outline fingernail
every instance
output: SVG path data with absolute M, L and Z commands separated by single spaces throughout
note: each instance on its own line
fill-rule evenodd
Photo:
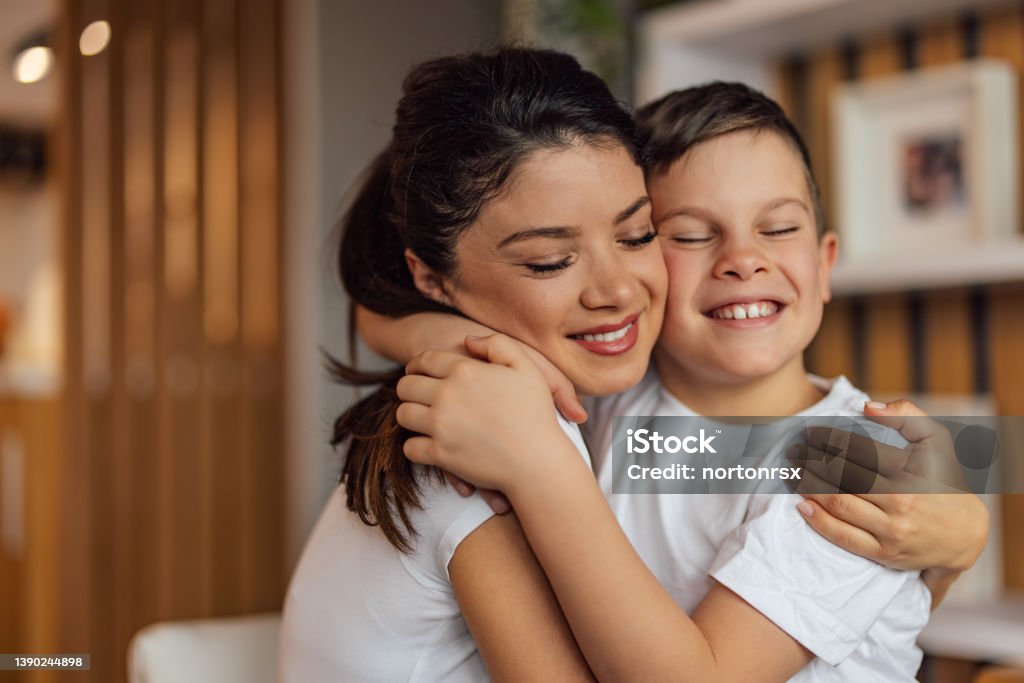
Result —
M 871 408 L 875 410 L 884 410 L 887 408 L 887 404 L 881 402 L 873 401 L 866 402 L 866 406 Z
M 467 496 L 471 495 L 472 491 L 467 485 L 461 482 L 458 482 L 454 484 L 457 491 L 463 496 Z
M 465 340 L 469 340 L 476 341 L 481 339 L 483 338 L 475 335 L 467 335 Z
M 498 514 L 505 514 L 511 509 L 509 503 L 505 500 L 501 498 L 497 498 L 492 503 L 492 509 Z
M 814 513 L 813 505 L 806 501 L 803 501 L 797 505 L 798 511 L 804 516 L 808 518 L 812 517 Z

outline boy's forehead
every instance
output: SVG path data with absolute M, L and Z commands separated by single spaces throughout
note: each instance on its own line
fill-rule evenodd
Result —
M 797 198 L 810 211 L 810 190 L 804 165 L 798 152 L 789 141 L 772 131 L 738 131 L 715 137 L 696 145 L 662 171 L 652 170 L 648 176 L 648 187 L 656 215 L 668 211 L 681 202 L 752 203 L 769 204 L 786 197 Z

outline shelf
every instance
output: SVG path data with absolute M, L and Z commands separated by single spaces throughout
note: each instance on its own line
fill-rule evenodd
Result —
M 60 389 L 60 382 L 58 373 L 55 369 L 38 365 L 7 363 L 0 362 L 0 397 L 35 399 L 51 398 L 57 395 Z
M 876 293 L 925 290 L 1013 282 L 1024 282 L 1024 239 L 989 245 L 934 252 L 919 251 L 900 255 L 880 255 L 876 258 L 851 262 L 839 262 L 832 273 L 832 291 L 835 296 L 846 296 Z
M 933 613 L 929 623 L 919 636 L 918 643 L 926 653 L 938 656 L 1008 665 L 1024 665 L 1024 597 L 1005 597 L 997 601 L 967 605 L 944 604 Z
M 845 37 L 886 30 L 919 20 L 951 15 L 971 9 L 977 10 L 1015 4 L 1014 0 L 770 0 L 703 0 L 649 11 L 641 17 L 640 29 L 648 39 L 676 41 L 694 46 L 701 45 L 735 55 L 775 57 L 835 42 Z

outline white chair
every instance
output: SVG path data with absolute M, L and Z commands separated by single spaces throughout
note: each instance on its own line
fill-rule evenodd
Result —
M 280 613 L 238 617 L 156 623 L 144 628 L 134 635 L 128 647 L 128 671 L 130 683 L 275 683 L 277 676 L 277 656 Z

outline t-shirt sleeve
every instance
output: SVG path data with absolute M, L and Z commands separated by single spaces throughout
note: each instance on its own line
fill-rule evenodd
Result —
M 748 518 L 729 535 L 712 564 L 708 574 L 738 595 L 818 657 L 834 666 L 850 655 L 867 636 L 868 632 L 907 581 L 915 580 L 916 573 L 893 570 L 837 547 L 818 534 L 803 519 L 795 508 L 801 497 L 794 495 L 760 495 L 751 497 Z
M 485 500 L 475 491 L 470 497 L 463 497 L 445 482 L 438 480 L 421 469 L 418 474 L 421 490 L 422 509 L 412 511 L 412 520 L 416 531 L 413 554 L 402 554 L 403 565 L 418 582 L 432 589 L 450 591 L 450 580 L 448 566 L 459 544 L 481 525 L 495 514 Z

